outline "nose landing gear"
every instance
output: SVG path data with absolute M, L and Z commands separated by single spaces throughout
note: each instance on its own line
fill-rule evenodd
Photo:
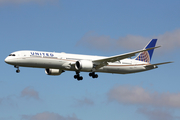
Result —
M 14 67 L 17 68 L 16 73 L 19 73 L 20 72 L 19 68 L 20 67 L 15 65 Z

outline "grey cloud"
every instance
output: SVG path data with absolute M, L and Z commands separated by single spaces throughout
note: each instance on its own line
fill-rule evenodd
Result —
M 35 91 L 33 87 L 27 87 L 24 89 L 23 90 L 21 93 L 21 97 L 32 98 L 36 99 L 37 100 L 41 99 L 39 98 L 39 94 L 36 90 Z
M 175 48 L 180 47 L 180 29 L 170 32 L 167 32 L 161 35 L 149 37 L 138 36 L 134 35 L 128 35 L 124 37 L 119 37 L 118 39 L 114 39 L 107 35 L 98 35 L 97 33 L 93 32 L 92 31 L 87 33 L 83 36 L 81 40 L 78 41 L 77 45 L 80 46 L 85 46 L 94 49 L 96 49 L 104 51 L 113 51 L 117 50 L 121 48 L 133 50 L 140 49 L 144 47 L 148 42 L 150 39 L 154 38 L 158 38 L 158 44 L 162 46 L 161 51 L 162 49 L 161 53 L 168 51 L 166 50 L 172 50 Z
M 93 49 L 96 48 L 94 49 L 99 49 L 104 51 L 108 51 L 111 50 L 111 49 L 114 45 L 115 39 L 110 38 L 110 36 L 100 35 L 99 35 L 92 31 L 91 31 L 87 33 L 82 37 L 82 39 L 75 45 L 80 46 L 84 46 L 84 45 L 88 47 Z
M 151 92 L 146 90 L 141 87 L 127 86 L 117 86 L 110 90 L 108 94 L 108 99 L 111 101 L 116 101 L 121 104 L 134 105 L 142 105 L 160 107 L 167 107 L 176 108 L 180 108 L 180 93 L 171 93 L 167 92 L 165 93 Z
M 0 105 L 5 105 L 13 107 L 17 107 L 18 106 L 15 100 L 16 98 L 17 100 L 17 96 L 13 95 L 11 95 L 4 97 L 0 98 Z
M 81 120 L 77 118 L 75 114 L 71 115 L 73 116 L 69 116 L 65 117 L 60 115 L 56 113 L 46 112 L 42 112 L 44 113 L 39 113 L 35 115 L 22 115 L 22 116 L 21 120 Z
M 179 120 L 178 117 L 176 117 L 174 116 L 172 111 L 165 109 L 160 109 L 154 108 L 156 109 L 144 108 L 140 108 L 136 111 L 139 113 L 143 115 L 149 119 L 147 120 Z
M 160 43 L 160 45 L 162 45 L 164 49 L 169 49 L 167 50 L 172 49 L 178 47 L 180 47 L 180 29 L 170 32 L 167 32 L 164 34 L 158 36 L 157 38 L 159 39 Z

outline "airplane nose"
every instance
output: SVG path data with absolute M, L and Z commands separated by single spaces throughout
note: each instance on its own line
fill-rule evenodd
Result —
M 7 61 L 7 57 L 4 61 L 7 63 L 8 59 Z
M 8 64 L 13 65 L 17 62 L 16 61 L 10 57 L 6 57 L 4 61 Z
M 6 63 L 10 63 L 10 61 L 8 57 L 4 60 Z

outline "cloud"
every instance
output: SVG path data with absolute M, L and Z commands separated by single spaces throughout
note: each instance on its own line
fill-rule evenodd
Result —
M 157 37 L 160 41 L 160 45 L 162 45 L 164 49 L 169 49 L 167 50 L 172 49 L 179 47 L 178 48 L 180 47 L 180 29 L 170 32 L 166 32 L 165 34 L 160 35 Z
M 36 90 L 35 91 L 33 87 L 26 87 L 26 88 L 22 90 L 20 96 L 14 95 L 9 95 L 5 97 L 1 97 L 0 100 L 0 105 L 10 106 L 13 107 L 17 107 L 18 105 L 17 101 L 21 100 L 18 98 L 24 98 L 31 99 L 32 98 L 33 99 L 40 100 L 39 95 L 39 94 Z
M 158 44 L 162 46 L 160 53 L 161 51 L 161 53 L 166 52 L 166 51 L 175 49 L 180 47 L 180 29 L 178 29 L 171 32 L 167 32 L 161 35 L 155 36 L 147 37 L 132 35 L 128 35 L 124 37 L 119 37 L 118 39 L 114 39 L 107 35 L 100 35 L 92 31 L 89 32 L 85 34 L 82 38 L 82 39 L 77 42 L 77 46 L 83 46 L 88 47 L 92 49 L 95 49 L 103 51 L 114 51 L 124 48 L 122 49 L 127 49 L 134 50 L 143 48 L 148 42 L 150 39 L 154 38 L 158 38 Z
M 18 106 L 15 100 L 16 98 L 17 100 L 17 96 L 15 95 L 8 95 L 8 96 L 0 98 L 0 105 L 10 106 L 13 107 L 17 107 Z
M 81 120 L 77 118 L 75 114 L 74 114 L 71 116 L 69 116 L 65 117 L 58 114 L 57 113 L 43 112 L 44 113 L 39 113 L 35 115 L 22 115 L 22 120 Z
M 44 4 L 52 3 L 56 3 L 59 1 L 57 0 L 0 0 L 0 5 L 7 4 L 18 4 L 31 3 Z
M 26 88 L 22 90 L 21 95 L 21 97 L 25 97 L 29 99 L 30 98 L 37 99 L 35 100 L 40 100 L 39 95 L 39 94 L 36 90 L 35 91 L 33 87 L 26 87 Z
M 76 103 L 75 102 L 75 107 L 89 106 L 90 106 L 94 105 L 94 101 L 90 99 L 85 97 L 85 98 L 81 100 L 82 99 L 75 99 Z
M 140 108 L 136 111 L 139 113 L 143 115 L 149 119 L 147 120 L 176 120 L 180 117 L 175 117 L 172 112 L 172 111 L 164 109 L 156 109 L 158 108 L 152 109 L 144 108 Z
M 180 93 L 171 93 L 167 92 L 165 93 L 151 92 L 146 90 L 141 87 L 127 86 L 120 86 L 122 85 L 115 87 L 109 91 L 108 95 L 108 99 L 111 101 L 116 101 L 121 104 L 128 105 L 136 105 L 147 106 L 162 107 L 179 108 L 180 108 Z
M 112 49 L 110 48 L 114 46 L 113 41 L 114 41 L 116 40 L 109 37 L 111 36 L 99 35 L 92 31 L 91 31 L 87 33 L 82 37 L 82 38 L 79 42 L 78 40 L 77 46 L 81 45 L 84 46 L 84 45 L 90 48 L 94 48 L 99 49 L 105 51 Z

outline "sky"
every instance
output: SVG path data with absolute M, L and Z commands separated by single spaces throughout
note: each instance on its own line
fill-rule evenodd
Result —
M 1 69 L 0 78 L 0 120 L 93 120 L 164 120 L 180 120 L 180 87 L 179 74 L 180 58 L 179 54 L 180 46 L 180 1 L 178 0 L 99 0 L 7 0 L 0 0 L 0 49 L 1 53 L 0 60 Z M 89 73 L 81 72 L 81 74 L 84 78 L 81 82 L 73 78 L 76 73 L 67 71 L 58 76 L 47 76 L 44 69 L 20 67 L 21 72 L 17 74 L 14 67 L 5 63 L 4 60 L 11 52 L 22 50 L 33 50 L 82 54 L 105 56 L 111 56 L 142 49 L 153 37 L 158 39 L 157 45 L 162 46 L 154 51 L 151 63 L 157 63 L 161 62 L 174 61 L 174 63 L 159 66 L 159 68 L 149 71 L 139 73 L 122 75 L 120 74 L 112 74 L 98 73 L 99 77 L 95 80 L 88 76 Z

